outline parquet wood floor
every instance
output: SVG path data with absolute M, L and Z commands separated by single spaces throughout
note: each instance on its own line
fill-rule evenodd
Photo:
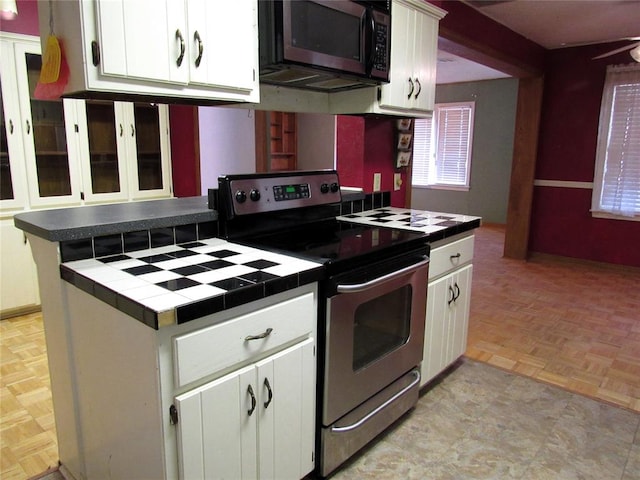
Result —
M 0 476 L 3 480 L 24 479 L 37 475 L 58 463 L 58 454 L 45 341 L 41 313 L 35 313 L 0 321 Z
M 526 262 L 502 258 L 504 227 L 487 225 L 477 230 L 476 235 L 469 335 L 466 355 L 471 358 L 578 393 L 640 412 L 640 269 L 606 266 L 538 256 Z M 41 315 L 37 313 L 0 321 L 0 477 L 4 480 L 23 479 L 35 476 L 57 464 L 58 458 L 46 353 Z
M 488 225 L 477 230 L 475 249 L 469 333 L 466 355 L 471 358 L 588 396 L 640 412 L 640 269 L 635 268 L 583 262 L 535 254 L 528 262 L 502 258 L 504 227 Z

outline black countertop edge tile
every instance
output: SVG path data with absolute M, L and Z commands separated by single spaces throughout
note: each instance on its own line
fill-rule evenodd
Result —
M 265 294 L 264 282 L 232 290 L 231 290 L 223 294 L 225 309 L 231 309 L 231 308 L 264 298 Z
M 299 286 L 299 280 L 298 275 L 290 275 L 290 276 L 269 280 L 264 283 L 264 293 L 266 297 L 289 290 L 295 288 Z
M 180 324 L 225 310 L 224 297 L 222 295 L 217 296 L 195 302 L 185 305 L 176 307 L 176 315 L 177 323 Z
M 36 210 L 15 214 L 14 223 L 17 228 L 49 241 L 75 240 L 95 236 L 108 235 L 135 231 L 197 223 L 216 221 L 218 216 L 216 211 L 208 209 L 206 196 L 199 196 L 112 204 L 83 206 L 46 210 Z
M 326 277 L 326 270 L 322 264 L 317 267 L 299 272 L 297 276 L 298 280 L 298 286 L 306 285 L 307 284 L 324 280 Z

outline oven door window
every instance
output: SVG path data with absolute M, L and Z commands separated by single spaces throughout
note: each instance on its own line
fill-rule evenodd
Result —
M 412 288 L 410 284 L 404 286 L 368 301 L 358 306 L 355 312 L 353 330 L 353 356 L 352 367 L 354 372 L 359 370 L 376 361 L 408 342 L 411 328 L 411 316 Z

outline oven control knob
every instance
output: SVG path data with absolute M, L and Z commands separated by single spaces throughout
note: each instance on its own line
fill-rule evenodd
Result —
M 246 193 L 244 191 L 240 190 L 238 190 L 235 195 L 236 201 L 239 203 L 243 203 L 246 201 L 247 197 Z
M 250 192 L 250 199 L 253 201 L 257 201 L 259 200 L 261 196 L 259 190 L 255 189 L 252 189 Z
M 339 186 L 337 182 L 335 182 L 331 184 L 330 188 L 332 193 L 335 193 L 339 191 Z
M 323 183 L 322 185 L 321 183 L 320 189 L 321 193 L 325 194 L 329 192 L 329 185 L 325 183 Z

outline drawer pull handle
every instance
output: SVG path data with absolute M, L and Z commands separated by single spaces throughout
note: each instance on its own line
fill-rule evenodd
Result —
M 245 337 L 245 341 L 249 341 L 254 340 L 263 339 L 267 337 L 272 333 L 273 329 L 274 328 L 267 328 L 266 331 L 260 334 L 247 336 Z
M 248 416 L 251 416 L 255 410 L 257 402 L 256 399 L 255 395 L 251 386 L 252 385 L 248 385 L 248 387 L 247 391 L 251 398 L 251 407 L 248 411 Z
M 451 255 L 450 258 L 451 260 L 458 259 L 462 256 L 461 255 L 459 252 L 455 255 Z
M 266 402 L 264 402 L 264 407 L 265 409 L 269 406 L 272 401 L 273 397 L 273 393 L 269 382 L 267 378 L 265 377 L 264 381 L 264 385 L 266 388 L 268 393 L 268 397 Z

